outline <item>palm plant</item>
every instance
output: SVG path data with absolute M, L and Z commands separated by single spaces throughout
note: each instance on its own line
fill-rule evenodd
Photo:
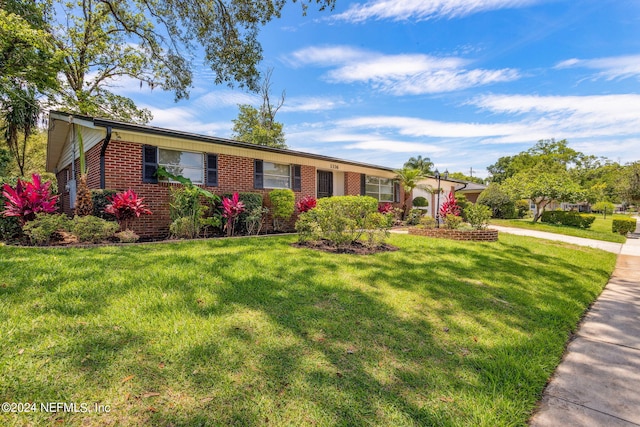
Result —
M 404 168 L 395 171 L 397 180 L 403 188 L 404 192 L 403 205 L 403 219 L 407 216 L 409 209 L 409 201 L 415 188 L 426 189 L 424 190 L 430 191 L 430 187 L 419 183 L 428 176 L 420 169 L 404 167 Z
M 36 97 L 36 93 L 34 89 L 30 87 L 24 89 L 18 86 L 7 91 L 6 98 L 0 101 L 1 112 L 0 119 L 3 123 L 2 132 L 12 155 L 16 161 L 19 170 L 20 176 L 24 176 L 25 172 L 26 148 L 28 138 L 36 129 L 41 110 Z
M 417 169 L 423 172 L 423 174 L 428 175 L 432 174 L 432 168 L 434 165 L 428 157 L 423 158 L 420 154 L 416 157 L 410 157 L 407 162 L 403 166 L 403 168 Z

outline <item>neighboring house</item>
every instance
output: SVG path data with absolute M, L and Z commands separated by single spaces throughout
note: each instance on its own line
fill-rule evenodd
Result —
M 449 178 L 447 179 L 441 178 L 440 183 L 440 191 L 439 206 L 443 204 L 449 192 L 460 193 L 464 195 L 470 202 L 475 203 L 479 195 L 487 186 L 480 184 Z M 435 218 L 439 209 L 438 204 L 438 198 L 437 194 L 438 182 L 435 177 L 429 177 L 419 182 L 422 188 L 416 188 L 413 193 L 414 198 L 420 196 L 425 197 L 429 202 L 429 206 L 426 211 Z
M 46 169 L 57 177 L 63 212 L 71 214 L 75 203 L 75 178 L 78 167 L 78 137 L 76 129 L 82 133 L 88 171 L 88 184 L 91 189 L 110 189 L 122 191 L 130 188 L 144 198 L 154 215 L 141 216 L 134 228 L 142 237 L 161 237 L 167 235 L 170 223 L 169 211 L 170 187 L 180 184 L 158 181 L 155 172 L 160 165 L 172 173 L 189 178 L 193 182 L 219 195 L 235 192 L 257 192 L 265 196 L 274 188 L 289 188 L 293 190 L 297 200 L 307 195 L 322 197 L 337 195 L 370 195 L 381 202 L 390 202 L 399 207 L 403 196 L 400 186 L 394 182 L 394 169 L 314 154 L 268 147 L 179 131 L 51 111 L 49 122 Z

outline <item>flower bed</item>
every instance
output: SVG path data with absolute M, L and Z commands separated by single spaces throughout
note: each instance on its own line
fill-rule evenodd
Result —
M 419 235 L 428 237 L 443 238 L 462 241 L 498 241 L 498 231 L 493 229 L 471 230 L 450 229 L 442 228 L 423 228 L 411 227 L 409 230 L 409 234 L 414 235 Z

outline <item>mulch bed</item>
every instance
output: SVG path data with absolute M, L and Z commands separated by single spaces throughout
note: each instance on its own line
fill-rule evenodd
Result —
M 321 241 L 313 241 L 292 243 L 291 246 L 301 248 L 305 248 L 317 250 L 330 253 L 340 253 L 362 255 L 366 255 L 384 252 L 396 251 L 400 248 L 388 244 L 384 244 L 374 247 L 370 247 L 360 242 L 355 242 L 347 246 L 343 246 L 337 247 L 323 240 Z

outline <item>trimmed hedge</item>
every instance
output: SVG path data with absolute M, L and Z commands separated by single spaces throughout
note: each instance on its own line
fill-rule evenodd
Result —
M 625 235 L 636 230 L 636 220 L 632 218 L 614 218 L 612 224 L 612 232 L 622 234 L 620 235 Z
M 552 224 L 569 226 L 587 229 L 591 227 L 596 217 L 593 215 L 584 215 L 574 211 L 567 211 L 555 210 L 553 211 L 544 211 L 541 217 L 541 222 Z

